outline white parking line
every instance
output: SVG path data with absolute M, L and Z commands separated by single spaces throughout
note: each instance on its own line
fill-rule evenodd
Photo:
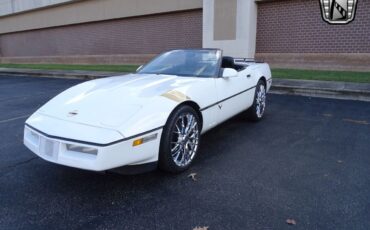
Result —
M 26 118 L 30 116 L 31 115 L 25 115 L 17 117 L 16 117 L 4 120 L 0 120 L 0 124 L 5 123 L 16 120 Z

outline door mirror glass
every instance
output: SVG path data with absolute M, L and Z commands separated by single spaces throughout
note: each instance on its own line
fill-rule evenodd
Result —
M 228 78 L 235 77 L 239 74 L 238 73 L 235 69 L 229 68 L 224 68 L 223 71 L 222 77 L 224 78 Z

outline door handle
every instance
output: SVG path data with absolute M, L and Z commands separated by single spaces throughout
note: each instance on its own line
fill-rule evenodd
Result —
M 247 78 L 250 78 L 251 76 L 251 74 L 246 75 Z

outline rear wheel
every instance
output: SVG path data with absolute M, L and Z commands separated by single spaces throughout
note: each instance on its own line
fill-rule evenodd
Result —
M 185 105 L 173 112 L 164 128 L 161 139 L 159 159 L 159 166 L 162 170 L 175 173 L 181 172 L 187 169 L 192 163 L 196 156 L 200 142 L 200 130 L 201 128 L 199 116 L 193 108 Z
M 259 81 L 257 84 L 254 99 L 253 105 L 247 111 L 249 119 L 253 121 L 260 121 L 263 117 L 265 112 L 266 104 L 266 86 L 263 80 L 259 80 Z

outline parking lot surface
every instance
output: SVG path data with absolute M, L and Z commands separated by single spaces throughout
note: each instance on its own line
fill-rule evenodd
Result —
M 55 165 L 37 157 L 22 145 L 23 125 L 26 118 L 49 99 L 65 89 L 80 82 L 75 80 L 1 76 L 0 84 L 0 229 L 192 229 L 198 226 L 213 229 L 370 229 L 370 103 L 280 95 L 269 95 L 265 120 L 259 123 L 250 123 L 241 114 L 204 135 L 198 157 L 189 171 L 178 175 L 168 174 L 158 171 L 132 176 L 96 173 Z M 296 221 L 296 226 L 289 226 L 285 221 L 290 218 Z M 191 173 L 196 173 L 197 182 L 187 177 Z

